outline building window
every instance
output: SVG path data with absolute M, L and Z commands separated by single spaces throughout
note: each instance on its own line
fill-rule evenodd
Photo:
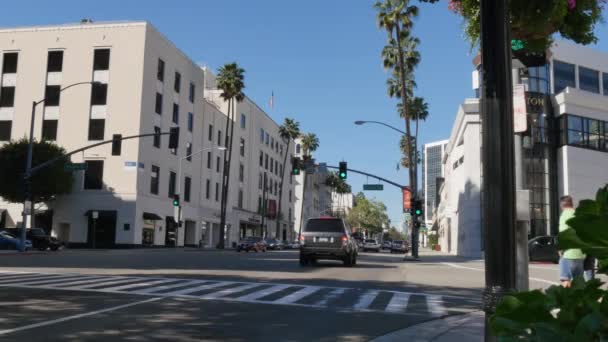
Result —
M 275 174 L 278 175 L 279 175 L 278 161 L 275 160 Z
M 188 114 L 188 118 L 187 127 L 189 132 L 192 132 L 193 130 L 193 113 L 189 112 Z
M 190 83 L 189 88 L 189 102 L 194 103 L 195 95 L 195 85 L 192 83 Z
M 91 94 L 91 105 L 106 105 L 107 101 L 107 91 L 108 85 L 106 84 L 98 83 L 94 83 L 93 85 L 92 83 Z
M 105 123 L 105 119 L 90 119 L 89 121 L 89 125 L 88 140 L 104 140 Z
M 13 121 L 2 120 L 4 121 L 0 121 L 0 141 L 10 141 L 11 136 L 12 122 Z
M 208 140 L 211 141 L 213 140 L 213 125 L 210 124 L 208 128 Z
M 220 183 L 216 182 L 215 187 L 215 201 L 218 202 L 219 200 L 219 184 Z
M 189 142 L 187 142 L 186 145 L 186 160 L 188 161 L 192 161 L 192 144 Z
M 289 199 L 290 204 L 292 201 L 292 190 L 289 190 L 289 198 L 288 196 Z
M 175 194 L 176 180 L 176 173 L 172 171 L 170 171 L 169 174 L 168 196 L 169 198 L 173 198 Z
M 159 93 L 156 93 L 155 109 L 155 113 L 162 115 L 163 99 L 163 95 Z
M 221 130 L 218 130 L 217 139 L 217 144 L 218 146 L 222 146 L 222 142 L 221 139 L 222 141 L 221 137 L 222 139 L 222 134 Z
M 301 146 L 302 145 L 298 144 L 296 146 L 296 154 L 300 154 L 301 152 Z
M 207 178 L 206 183 L 205 198 L 208 199 L 210 198 L 210 180 L 208 179 Z
M 61 87 L 57 85 L 50 85 L 52 86 L 47 85 L 45 88 L 45 98 L 44 105 L 49 107 L 54 106 L 59 106 L 60 100 L 60 91 Z
M 218 172 L 219 174 L 221 167 L 221 161 L 219 156 L 217 156 L 216 159 L 216 172 Z
M 207 152 L 207 168 L 210 169 L 212 168 L 212 157 L 211 152 Z
M 110 50 L 111 49 L 96 49 L 94 52 L 94 58 L 93 69 L 96 71 L 109 70 Z
M 278 194 L 278 182 L 275 182 L 274 185 L 274 195 L 277 196 Z
M 184 180 L 184 201 L 186 202 L 190 202 L 191 188 L 191 178 L 189 177 L 185 177 Z
M 258 214 L 261 214 L 262 212 L 262 198 L 260 195 L 258 198 L 258 211 L 257 209 Z
M 180 93 L 181 87 L 181 75 L 179 72 L 175 72 L 174 85 L 174 90 L 176 93 Z
M 590 69 L 583 67 L 579 67 L 579 87 L 580 89 L 599 94 L 600 90 L 599 85 L 599 71 Z
M 160 127 L 156 126 L 154 128 L 154 133 L 157 134 L 153 136 L 153 146 L 157 148 L 160 148 L 161 144 L 161 134 L 160 136 L 161 131 Z
M 263 188 L 263 176 L 261 172 L 259 175 L 259 189 L 262 190 Z
M 240 182 L 244 182 L 244 166 L 245 165 L 241 164 L 239 166 L 239 180 Z
M 6 86 L 8 87 L 0 87 L 0 107 L 14 107 L 15 87 L 10 87 Z
M 264 143 L 264 139 L 265 135 L 264 129 L 260 129 L 260 143 Z
M 271 141 L 270 145 L 271 149 L 274 149 L 275 145 L 273 136 L 272 138 L 271 136 Z
M 150 192 L 151 194 L 158 195 L 159 191 L 159 177 L 160 169 L 158 166 L 152 165 L 151 168 L 151 173 Z
M 18 53 L 14 52 L 10 52 L 12 53 L 5 53 L 3 56 L 2 73 L 5 74 L 17 73 L 18 57 Z
M 608 152 L 608 122 L 604 121 L 581 117 L 567 114 L 560 117 L 561 137 L 560 141 L 562 145 L 569 145 L 596 150 Z
M 238 207 L 242 209 L 243 207 L 243 193 L 242 189 L 239 189 L 238 198 Z
M 279 170 L 281 176 L 282 174 L 283 176 L 283 164 L 281 163 L 279 164 L 280 172 Z
M 84 189 L 89 190 L 98 190 L 102 189 L 103 185 L 103 169 L 104 161 L 100 160 L 90 160 L 85 162 L 87 167 L 85 171 L 84 178 Z
M 63 51 L 49 51 L 47 57 L 47 72 L 60 72 L 62 71 L 63 59 Z
M 292 220 L 292 210 L 293 209 L 289 208 L 288 215 L 288 221 L 291 222 Z
M 274 159 L 272 158 L 270 158 L 270 172 L 273 173 L 274 173 Z
M 179 105 L 175 103 L 173 104 L 172 121 L 173 123 L 178 124 L 179 122 Z
M 283 153 L 283 149 L 284 147 L 281 143 L 280 148 L 280 154 L 282 157 Z
M 268 170 L 269 166 L 269 158 L 268 154 L 265 154 L 265 169 Z
M 575 75 L 575 64 L 565 63 L 560 61 L 554 60 L 553 64 L 554 82 L 554 93 L 556 94 L 561 92 L 567 87 L 576 88 Z
M 157 80 L 162 82 L 164 81 L 164 77 L 165 63 L 162 59 L 158 59 L 157 72 Z
M 244 129 L 246 128 L 246 118 L 245 114 L 242 113 L 241 116 L 241 120 L 240 125 L 241 123 L 241 128 Z
M 57 132 L 58 120 L 43 120 L 42 129 L 42 139 L 44 140 L 55 141 L 57 137 Z
M 604 73 L 602 74 L 603 78 L 603 91 L 604 95 L 608 96 L 608 73 Z
M 264 158 L 264 154 L 261 150 L 260 152 L 259 159 L 259 166 L 262 167 L 263 167 Z
M 269 145 L 270 138 L 268 133 L 266 131 L 265 136 L 265 144 L 268 145 Z

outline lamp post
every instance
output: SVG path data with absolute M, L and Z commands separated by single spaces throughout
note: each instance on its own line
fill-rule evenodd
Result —
M 49 100 L 55 98 L 46 98 L 46 97 L 40 100 L 32 102 L 31 117 L 28 148 L 24 178 L 24 188 L 25 192 L 24 209 L 22 215 L 23 224 L 22 224 L 20 252 L 25 252 L 26 228 L 26 223 L 28 212 L 32 217 L 36 214 L 32 209 L 33 206 L 31 192 L 31 182 L 29 179 L 29 175 L 31 170 L 33 154 L 33 142 L 36 108 L 39 104 L 44 103 Z M 79 82 L 72 84 L 60 89 L 57 96 L 65 90 L 79 85 L 92 84 L 90 85 L 100 84 L 100 82 L 92 81 L 85 82 Z
M 97 220 L 99 216 L 99 212 L 98 211 L 94 211 L 91 213 L 92 223 L 92 249 L 95 249 L 96 247 L 96 220 Z

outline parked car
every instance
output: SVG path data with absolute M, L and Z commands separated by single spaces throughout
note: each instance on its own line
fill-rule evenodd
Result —
M 247 237 L 239 242 L 237 246 L 237 252 L 245 251 L 246 252 L 252 251 L 259 252 L 266 252 L 267 248 L 265 243 L 264 242 L 263 238 L 259 237 Z
M 26 238 L 32 242 L 33 248 L 43 251 L 50 249 L 53 251 L 57 251 L 59 249 L 64 247 L 64 243 L 46 233 L 42 228 L 33 228 L 26 230 Z M 11 229 L 6 231 L 15 236 L 20 237 L 22 229 Z
M 399 253 L 403 254 L 408 252 L 409 250 L 406 242 L 405 241 L 397 240 L 398 241 L 393 241 L 391 246 L 390 251 L 392 253 Z
M 285 246 L 282 241 L 272 238 L 268 239 L 265 239 L 264 241 L 266 245 L 267 249 L 274 250 L 281 250 L 285 248 Z
M 371 251 L 380 252 L 381 246 L 375 239 L 366 239 L 364 242 L 363 247 L 363 251 Z
M 384 249 L 390 250 L 392 245 L 392 241 L 385 241 L 384 243 L 383 241 L 381 248 Z
M 344 265 L 350 267 L 356 265 L 358 250 L 355 239 L 352 237 L 350 229 L 343 219 L 330 217 L 314 218 L 308 220 L 303 228 L 300 238 L 300 265 L 304 266 L 319 259 L 339 260 L 343 261 Z
M 289 244 L 289 248 L 292 249 L 299 249 L 301 245 L 300 246 L 300 241 L 298 240 L 297 240 L 293 241 L 293 242 Z
M 529 256 L 529 261 L 545 261 L 557 263 L 559 262 L 559 253 L 558 253 L 556 237 L 550 236 L 539 236 L 529 240 L 528 244 Z
M 12 249 L 19 250 L 21 245 L 21 240 L 15 236 L 6 231 L 0 231 L 0 249 Z M 29 240 L 25 240 L 25 250 L 32 250 L 32 242 Z

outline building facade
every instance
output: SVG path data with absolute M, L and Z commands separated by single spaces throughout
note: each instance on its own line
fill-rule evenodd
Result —
M 126 136 L 169 131 L 170 127 L 180 127 L 179 149 L 168 149 L 168 136 L 163 135 L 123 141 L 120 155 L 112 155 L 110 143 L 71 156 L 72 163 L 85 163 L 88 169 L 76 172 L 72 193 L 45 204 L 35 218 L 43 227 L 71 245 L 104 247 L 214 245 L 219 239 L 221 180 L 227 118 L 226 103 L 219 101 L 213 73 L 196 64 L 147 22 L 85 23 L 58 26 L 0 29 L 1 90 L 0 95 L 0 144 L 23 137 L 29 132 L 31 100 L 54 99 L 39 106 L 34 126 L 35 138 L 53 141 L 69 151 L 109 139 L 115 134 Z M 273 155 L 273 161 L 281 160 L 280 155 L 290 154 L 284 141 L 278 141 L 278 125 L 248 98 L 237 105 L 234 123 L 226 236 L 228 246 L 237 241 L 249 225 L 260 224 L 258 177 L 261 171 L 258 162 L 260 151 Z M 0 203 L 5 226 L 21 225 L 21 204 Z M 183 225 L 176 225 L 172 197 L 179 192 L 181 198 Z M 274 143 L 259 140 L 260 129 L 273 137 Z M 288 234 L 290 223 L 285 219 L 280 224 L 280 234 Z M 282 167 L 278 161 L 269 171 L 274 185 L 277 178 L 276 166 Z M 62 88 L 78 82 L 89 82 L 61 92 Z M 284 195 L 283 209 L 293 206 Z M 289 193 L 291 187 L 287 181 L 284 193 Z
M 443 177 L 442 159 L 448 142 L 447 140 L 440 141 L 429 143 L 423 145 L 422 176 L 423 192 L 423 196 L 425 203 L 424 213 L 426 226 L 428 227 L 432 226 L 432 218 L 433 212 L 437 206 L 437 179 Z

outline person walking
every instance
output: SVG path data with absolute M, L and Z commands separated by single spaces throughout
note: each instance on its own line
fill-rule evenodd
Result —
M 573 279 L 580 276 L 583 276 L 585 255 L 580 249 L 568 249 L 566 250 L 560 251 L 559 270 L 560 282 L 563 287 L 570 287 Z M 566 195 L 560 198 L 560 205 L 562 212 L 559 221 L 559 233 L 570 228 L 570 227 L 567 223 L 568 220 L 574 217 L 575 213 L 572 196 Z

